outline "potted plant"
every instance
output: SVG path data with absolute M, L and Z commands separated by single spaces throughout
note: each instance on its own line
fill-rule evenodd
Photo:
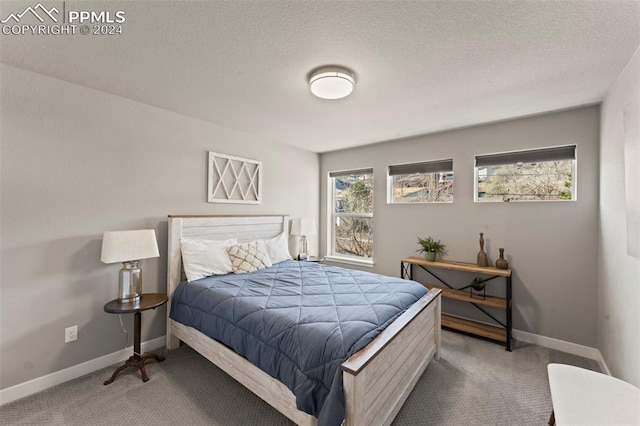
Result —
M 479 291 L 483 291 L 486 286 L 486 282 L 480 277 L 475 277 L 471 283 L 471 287 L 476 291 L 481 292 Z
M 425 259 L 429 261 L 434 261 L 443 257 L 447 252 L 446 247 L 440 240 L 436 240 L 431 237 L 424 238 L 418 238 L 418 244 L 422 247 L 415 251 L 425 254 Z

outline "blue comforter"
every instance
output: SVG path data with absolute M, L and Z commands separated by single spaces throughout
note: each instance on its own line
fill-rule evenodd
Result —
M 364 347 L 403 311 L 426 293 L 426 289 L 416 282 L 359 271 L 291 260 L 248 274 L 214 276 L 179 285 L 174 294 L 170 316 L 178 322 L 195 328 L 230 347 L 267 373 L 285 384 L 295 394 L 298 409 L 318 417 L 319 425 L 339 425 L 344 417 L 344 401 L 340 366 L 348 357 Z

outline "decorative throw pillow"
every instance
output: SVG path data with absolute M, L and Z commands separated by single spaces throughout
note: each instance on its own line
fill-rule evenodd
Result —
M 258 240 L 245 243 L 232 245 L 227 250 L 232 266 L 233 272 L 237 274 L 251 272 L 271 266 L 272 263 L 267 253 L 265 242 L 262 240 Z
M 227 253 L 227 248 L 236 243 L 237 239 L 230 239 L 221 241 L 217 240 L 189 239 L 181 239 L 181 248 L 184 272 L 189 282 L 212 275 L 216 275 L 227 274 L 233 272 L 231 262 Z
M 264 240 L 266 247 L 267 254 L 268 254 L 272 264 L 278 263 L 287 260 L 292 259 L 289 251 L 288 236 L 286 232 L 283 232 L 273 238 Z

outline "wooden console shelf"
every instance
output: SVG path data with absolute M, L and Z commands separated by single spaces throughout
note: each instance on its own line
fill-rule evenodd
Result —
M 492 267 L 480 267 L 471 263 L 455 261 L 428 261 L 421 257 L 412 256 L 401 260 L 401 278 L 414 279 L 413 267 L 416 265 L 438 280 L 443 285 L 428 283 L 422 283 L 427 288 L 440 288 L 444 298 L 465 302 L 474 306 L 499 325 L 495 326 L 468 319 L 442 314 L 442 327 L 448 328 L 483 337 L 499 342 L 505 343 L 506 350 L 511 351 L 512 329 L 512 290 L 511 279 L 512 271 L 508 269 L 499 269 Z M 506 297 L 501 297 L 475 294 L 468 289 L 470 285 L 459 288 L 455 288 L 433 273 L 434 269 L 441 269 L 480 274 L 487 276 L 484 280 L 489 285 L 488 281 L 501 277 L 505 277 L 506 285 Z M 503 310 L 506 314 L 506 324 L 502 322 L 485 310 L 482 306 Z
M 412 256 L 404 259 L 401 261 L 419 265 L 430 266 L 441 269 L 445 269 L 466 272 L 472 272 L 493 275 L 508 277 L 511 276 L 511 269 L 500 269 L 493 267 L 481 267 L 471 263 L 447 260 L 429 261 L 426 260 L 422 257 Z
M 504 298 L 492 296 L 485 296 L 484 299 L 479 296 L 471 296 L 469 292 L 445 288 L 427 283 L 423 283 L 424 286 L 430 289 L 434 288 L 438 288 L 442 290 L 442 296 L 446 298 L 493 307 L 500 309 L 506 309 L 507 305 L 507 300 Z
M 458 317 L 442 314 L 441 321 L 442 326 L 445 327 L 485 337 L 494 340 L 506 343 L 506 330 L 502 328 Z

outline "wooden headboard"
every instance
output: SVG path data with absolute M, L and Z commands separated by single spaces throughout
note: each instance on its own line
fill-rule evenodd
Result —
M 264 239 L 273 237 L 284 231 L 288 233 L 289 215 L 239 216 L 225 216 L 169 215 L 168 220 L 168 257 L 167 280 L 167 294 L 169 298 L 167 306 L 167 321 L 170 313 L 172 296 L 182 277 L 181 238 L 188 238 L 220 240 L 232 238 L 237 238 L 239 242 L 245 242 L 257 239 Z M 171 326 L 167 322 L 167 327 Z

